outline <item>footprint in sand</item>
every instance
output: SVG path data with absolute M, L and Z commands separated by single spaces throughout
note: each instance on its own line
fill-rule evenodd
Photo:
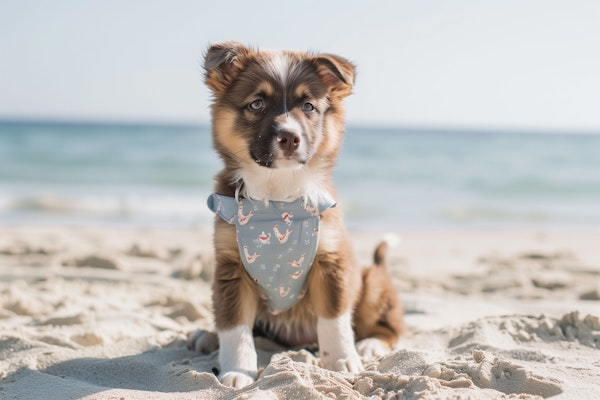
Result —
M 85 267 L 103 269 L 117 270 L 121 269 L 119 264 L 114 258 L 98 255 L 89 255 L 84 257 L 65 260 L 62 264 L 63 266 L 72 267 Z

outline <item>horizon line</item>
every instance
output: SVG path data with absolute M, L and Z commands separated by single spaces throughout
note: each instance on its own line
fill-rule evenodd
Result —
M 346 128 L 352 130 L 366 130 L 412 132 L 421 132 L 475 133 L 531 134 L 585 135 L 600 135 L 600 128 L 596 129 L 559 128 L 527 127 L 510 126 L 506 127 L 496 126 L 443 125 L 429 124 L 380 124 L 360 122 L 345 123 Z M 18 117 L 0 116 L 0 124 L 39 125 L 70 125 L 91 126 L 156 127 L 191 128 L 210 128 L 211 122 L 196 121 L 154 120 L 143 121 L 139 119 L 116 119 L 49 117 Z

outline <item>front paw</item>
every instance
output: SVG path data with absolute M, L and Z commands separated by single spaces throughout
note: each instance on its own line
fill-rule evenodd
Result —
M 363 371 L 364 367 L 360 358 L 353 347 L 351 350 L 342 354 L 330 354 L 326 351 L 322 354 L 321 358 L 324 368 L 334 371 L 343 372 L 357 373 Z
M 357 354 L 356 357 L 351 357 L 337 360 L 335 364 L 335 368 L 333 370 L 341 372 L 358 373 L 364 370 L 364 367 L 360 359 Z
M 247 325 L 241 325 L 229 330 L 219 332 L 219 341 L 221 345 L 219 355 L 219 362 L 221 369 L 220 380 L 224 385 L 238 389 L 249 385 L 253 383 L 257 376 L 257 354 L 255 348 L 251 328 Z
M 347 312 L 334 319 L 318 318 L 317 327 L 321 360 L 324 367 L 333 371 L 357 373 L 364 370 L 361 360 L 356 350 L 351 322 L 351 312 Z
M 209 354 L 213 352 L 219 348 L 219 342 L 217 334 L 208 331 L 202 330 L 198 330 L 191 333 L 188 338 L 187 343 L 188 349 L 193 350 L 205 354 Z
M 247 374 L 242 372 L 230 371 L 232 372 L 227 372 L 223 374 L 219 377 L 220 380 L 223 385 L 231 387 L 235 389 L 239 389 L 248 386 L 254 382 L 254 378 Z

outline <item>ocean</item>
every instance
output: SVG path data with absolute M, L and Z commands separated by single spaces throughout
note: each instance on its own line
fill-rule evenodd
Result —
M 335 180 L 349 228 L 363 230 L 540 228 L 600 228 L 600 135 L 491 132 L 410 129 L 383 129 L 349 126 L 335 173 Z M 212 215 L 206 206 L 206 198 L 211 193 L 214 175 L 222 165 L 211 147 L 210 128 L 206 126 L 186 126 L 71 123 L 11 122 L 0 122 L 0 225 L 90 225 L 149 227 L 211 227 Z

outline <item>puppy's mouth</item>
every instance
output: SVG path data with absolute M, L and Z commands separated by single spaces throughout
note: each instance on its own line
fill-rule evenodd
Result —
M 297 168 L 301 166 L 306 164 L 309 160 L 302 157 L 296 156 L 278 156 L 272 152 L 258 156 L 255 152 L 250 151 L 250 155 L 255 162 L 259 165 L 263 167 L 270 168 Z
M 251 158 L 259 165 L 265 167 L 269 168 L 273 168 L 274 154 L 272 153 L 261 155 L 260 156 L 251 150 L 250 153 Z

